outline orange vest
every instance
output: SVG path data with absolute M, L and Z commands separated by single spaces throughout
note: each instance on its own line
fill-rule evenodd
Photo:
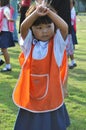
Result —
M 25 59 L 24 56 L 24 55 L 22 52 L 19 58 L 20 59 L 20 63 L 22 66 L 22 68 L 20 76 L 17 84 L 15 89 L 14 90 L 13 95 L 13 99 L 16 105 L 24 109 L 34 112 L 43 112 L 52 111 L 59 108 L 63 103 L 62 85 L 64 81 L 67 65 L 66 63 L 67 59 L 66 52 L 64 52 L 63 61 L 62 60 L 63 66 L 62 68 L 62 66 L 59 68 L 56 62 L 53 50 L 53 41 L 52 39 L 48 45 L 48 51 L 47 56 L 40 60 L 33 59 L 32 56 L 32 51 L 31 51 L 29 56 L 25 63 L 26 64 L 23 64 Z

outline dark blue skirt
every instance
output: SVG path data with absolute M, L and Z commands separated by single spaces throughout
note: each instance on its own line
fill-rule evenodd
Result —
M 1 33 L 0 31 L 0 48 L 7 48 L 15 46 L 13 39 L 13 36 L 11 32 L 6 31 L 2 31 Z
M 70 124 L 70 122 L 68 114 L 66 109 L 65 105 L 66 104 L 62 105 L 62 107 L 57 110 L 51 112 L 39 113 L 33 113 L 23 109 L 20 109 L 18 114 L 14 129 L 15 130 L 66 130 L 66 129 Z

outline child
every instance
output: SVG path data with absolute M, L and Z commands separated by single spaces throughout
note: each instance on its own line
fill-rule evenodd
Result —
M 73 43 L 73 45 L 78 44 L 76 34 L 76 11 L 74 5 L 75 7 L 75 1 L 74 0 L 70 0 L 70 4 L 71 12 L 71 30 L 73 31 L 71 31 Z
M 70 37 L 70 56 L 71 62 L 69 66 L 69 69 L 72 69 L 77 66 L 74 56 L 75 44 L 79 44 L 77 43 L 76 30 L 76 12 L 74 7 L 75 3 L 75 1 L 74 0 L 70 0 L 70 4 L 71 14 L 71 33 L 69 37 Z
M 14 130 L 66 130 L 66 127 L 68 127 L 70 123 L 69 122 L 69 118 L 64 103 L 64 99 L 62 89 L 64 86 L 66 82 L 67 74 L 67 61 L 66 50 L 65 52 L 66 45 L 65 41 L 68 31 L 68 27 L 64 20 L 60 18 L 52 8 L 48 7 L 45 3 L 40 3 L 42 4 L 33 5 L 29 8 L 29 12 L 27 12 L 27 16 L 25 20 L 23 22 L 21 26 L 21 33 L 22 39 L 20 42 L 23 51 L 20 55 L 19 60 L 20 58 L 20 64 L 22 69 L 19 80 L 15 89 L 13 93 L 13 99 L 16 104 L 20 108 L 17 119 L 15 125 Z
M 5 68 L 2 69 L 1 72 L 5 72 L 13 70 L 11 69 L 10 60 L 10 56 L 9 56 L 7 48 L 10 47 L 15 46 L 14 42 L 13 41 L 12 30 L 13 32 L 13 22 L 14 22 L 11 16 L 12 16 L 10 7 L 9 6 L 9 0 L 0 0 L 1 5 L 0 10 L 0 47 L 3 53 L 6 64 Z
M 14 22 L 14 26 L 13 37 L 13 41 L 18 43 L 18 35 L 16 23 L 18 14 L 17 7 L 17 1 L 19 0 L 10 0 L 10 4 L 13 8 L 14 9 L 13 18 L 15 21 Z

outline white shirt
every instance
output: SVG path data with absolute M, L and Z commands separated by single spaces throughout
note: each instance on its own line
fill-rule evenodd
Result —
M 3 24 L 2 31 L 8 31 L 8 21 L 6 17 L 4 17 L 3 20 Z M 3 12 L 5 16 L 10 16 L 10 11 L 9 7 L 5 6 L 4 7 L 0 7 L 0 10 L 3 9 Z
M 64 51 L 66 47 L 66 43 L 63 38 L 61 34 L 59 28 L 56 32 L 55 36 L 54 37 L 54 53 L 56 61 L 59 67 L 61 65 L 64 52 Z M 42 59 L 47 55 L 48 49 L 48 41 L 44 42 L 40 41 L 36 41 L 38 42 L 36 43 L 35 44 L 32 55 L 34 59 L 38 59 L 38 60 Z M 29 30 L 29 32 L 24 41 L 23 40 L 21 37 L 20 41 L 20 45 L 23 51 L 26 58 L 27 58 L 30 53 L 31 49 L 32 42 L 34 45 L 34 42 L 31 30 Z
M 71 10 L 71 25 L 74 25 L 74 21 L 76 17 L 76 12 L 74 6 Z

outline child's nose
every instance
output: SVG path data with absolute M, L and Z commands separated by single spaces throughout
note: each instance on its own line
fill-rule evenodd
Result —
M 47 31 L 46 27 L 44 30 L 43 28 L 43 33 L 46 33 Z

